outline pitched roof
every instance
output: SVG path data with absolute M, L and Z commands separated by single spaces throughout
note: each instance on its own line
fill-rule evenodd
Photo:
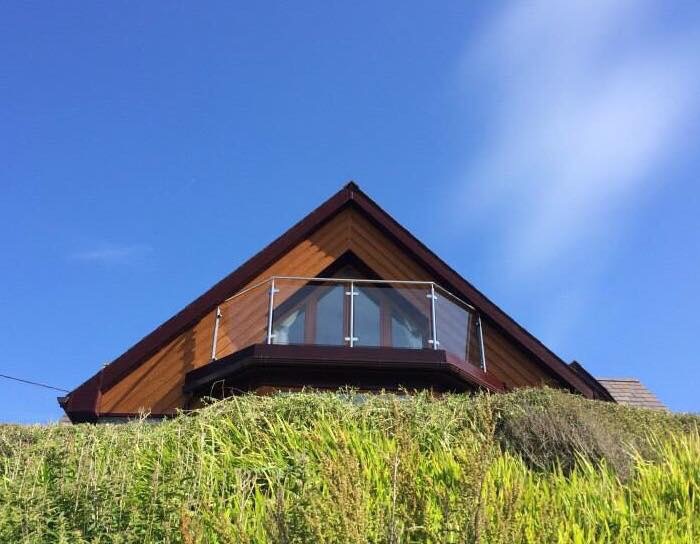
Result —
M 159 349 L 211 312 L 221 301 L 234 294 L 274 262 L 345 208 L 352 207 L 362 213 L 419 262 L 434 276 L 434 280 L 469 302 L 479 311 L 486 323 L 495 326 L 522 346 L 544 367 L 564 385 L 589 397 L 596 397 L 595 391 L 563 361 L 436 255 L 363 192 L 356 183 L 350 182 L 286 232 L 136 344 L 68 395 L 61 404 L 67 411 L 90 414 L 95 412 L 101 391 L 105 391 L 140 365 Z
M 595 397 L 600 400 L 615 402 L 615 400 L 606 388 L 601 385 L 596 378 L 595 378 L 577 361 L 573 361 L 569 364 L 569 368 L 573 370 L 588 386 L 596 392 Z
M 597 378 L 597 381 L 605 388 L 618 403 L 630 406 L 666 410 L 666 406 L 648 389 L 637 379 L 633 378 Z

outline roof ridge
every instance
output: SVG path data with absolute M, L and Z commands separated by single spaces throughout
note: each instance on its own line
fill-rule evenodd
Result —
M 596 380 L 601 381 L 609 381 L 630 382 L 635 382 L 642 383 L 640 379 L 632 377 L 596 377 Z
M 352 179 L 347 182 L 343 188 L 343 189 L 351 191 L 361 191 L 359 185 Z

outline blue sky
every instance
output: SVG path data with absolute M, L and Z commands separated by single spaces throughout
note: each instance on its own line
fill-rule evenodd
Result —
M 695 2 L 575 1 L 562 5 L 540 1 L 524 3 L 404 2 L 400 4 L 307 2 L 299 4 L 187 3 L 4 3 L 0 9 L 0 341 L 0 372 L 72 389 L 269 242 L 351 178 L 444 259 L 566 360 L 578 359 L 597 376 L 638 376 L 674 410 L 700 411 L 700 357 L 697 352 L 700 257 L 700 153 L 700 6 Z M 0 379 L 0 421 L 43 422 L 60 417 L 54 393 Z

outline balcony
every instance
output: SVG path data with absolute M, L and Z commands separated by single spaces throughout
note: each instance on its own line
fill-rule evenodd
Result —
M 473 307 L 433 282 L 339 278 L 309 278 L 274 276 L 237 294 L 217 307 L 212 330 L 211 362 L 188 373 L 184 391 L 195 394 L 222 395 L 251 390 L 280 389 L 294 390 L 302 387 L 331 388 L 347 385 L 364 389 L 427 388 L 445 391 L 462 391 L 476 388 L 501 389 L 486 372 L 486 357 L 481 319 Z

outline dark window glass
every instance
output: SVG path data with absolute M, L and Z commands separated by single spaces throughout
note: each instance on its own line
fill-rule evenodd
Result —
M 325 293 L 320 297 L 317 304 L 316 327 L 316 343 L 323 345 L 345 345 L 343 304 L 344 292 L 344 287 L 339 285 L 327 289 Z
M 409 348 L 418 349 L 423 347 L 423 337 L 419 327 L 415 326 L 410 320 L 400 314 L 394 313 L 391 318 L 392 340 L 392 346 L 400 348 Z
M 364 289 L 355 287 L 358 294 L 355 298 L 354 313 L 354 335 L 357 339 L 354 344 L 364 346 L 381 346 L 380 308 L 378 303 L 368 295 Z
M 304 344 L 305 318 L 306 313 L 304 307 L 292 312 L 276 323 L 273 329 L 274 338 L 272 343 L 279 344 Z

